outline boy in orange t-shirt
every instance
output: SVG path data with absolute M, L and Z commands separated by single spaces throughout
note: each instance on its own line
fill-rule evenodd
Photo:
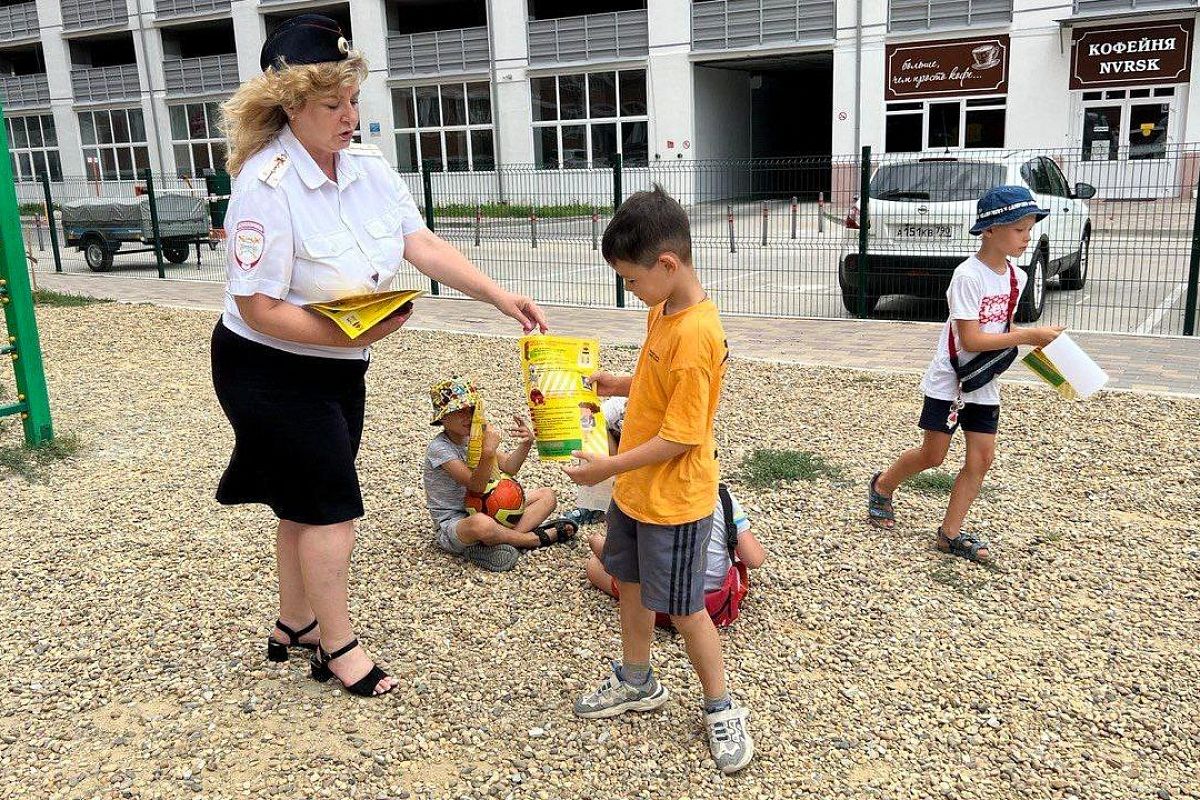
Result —
M 753 743 L 745 723 L 750 711 L 732 700 L 726 688 L 720 640 L 704 603 L 705 556 L 719 484 L 713 425 L 729 350 L 716 306 L 707 297 L 692 264 L 689 219 L 680 205 L 657 186 L 651 191 L 635 193 L 618 210 L 604 233 L 602 253 L 630 291 L 649 307 L 646 338 L 632 377 L 596 372 L 591 380 L 599 395 L 629 397 L 618 454 L 610 456 L 576 453 L 582 464 L 565 470 L 576 484 L 592 485 L 616 475 L 602 562 L 619 586 L 623 661 L 597 690 L 576 701 L 574 712 L 584 718 L 608 718 L 631 710 L 648 711 L 664 704 L 669 696 L 649 667 L 656 611 L 668 614 L 685 641 L 687 651 L 705 692 L 704 714 L 712 756 L 718 769 L 727 774 L 741 770 L 753 757 Z

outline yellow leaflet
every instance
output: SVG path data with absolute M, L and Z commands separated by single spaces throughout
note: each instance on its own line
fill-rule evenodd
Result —
M 483 400 L 481 396 L 475 405 L 472 419 L 470 435 L 467 452 L 467 465 L 473 470 L 478 464 L 481 457 L 486 421 Z
M 403 290 L 353 296 L 334 301 L 308 304 L 304 307 L 331 319 L 352 339 L 357 337 L 393 313 L 406 303 L 424 294 L 423 290 Z
M 532 419 L 540 458 L 553 461 L 571 461 L 574 450 L 605 455 L 608 447 L 607 429 L 600 407 L 600 400 L 595 391 L 585 384 L 585 378 L 595 372 L 599 364 L 599 340 L 545 335 L 531 335 L 520 339 L 525 395 Z

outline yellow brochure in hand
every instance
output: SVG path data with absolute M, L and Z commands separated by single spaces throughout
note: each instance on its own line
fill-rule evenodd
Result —
M 330 318 L 346 333 L 349 338 L 354 339 L 416 298 L 425 293 L 421 290 L 401 290 L 351 296 L 334 301 L 307 304 L 305 308 Z
M 520 339 L 525 396 L 533 422 L 539 457 L 551 461 L 571 461 L 576 450 L 599 455 L 608 455 L 607 431 L 597 394 L 585 381 L 599 366 L 599 340 L 536 334 Z

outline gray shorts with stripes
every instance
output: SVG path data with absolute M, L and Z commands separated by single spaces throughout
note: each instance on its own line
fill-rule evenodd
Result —
M 601 559 L 607 572 L 621 582 L 641 584 L 641 600 L 647 609 L 676 616 L 683 616 L 705 610 L 704 594 L 706 553 L 712 526 L 712 514 L 696 521 L 679 525 L 659 525 L 644 523 L 631 518 L 613 502 L 607 514 L 607 535 Z

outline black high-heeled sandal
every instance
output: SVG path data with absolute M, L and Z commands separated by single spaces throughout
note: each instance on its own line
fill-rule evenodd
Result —
M 311 657 L 311 677 L 321 683 L 325 683 L 332 677 L 336 677 L 329 667 L 329 663 L 351 651 L 360 644 L 356 638 L 341 648 L 331 654 L 325 652 L 322 646 L 318 643 L 315 655 Z M 376 665 L 373 665 L 371 670 L 364 676 L 352 684 L 348 685 L 342 682 L 343 689 L 355 695 L 365 697 L 375 697 L 391 692 L 393 687 L 377 694 L 374 690 L 375 686 L 383 679 L 390 676 Z
M 268 660 L 275 663 L 282 663 L 287 661 L 289 656 L 288 648 L 302 648 L 308 650 L 316 650 L 317 644 L 301 642 L 299 638 L 317 628 L 318 621 L 314 619 L 312 623 L 296 632 L 282 622 L 277 620 L 275 627 L 288 637 L 289 641 L 285 644 L 278 641 L 270 634 L 268 638 L 267 653 Z

